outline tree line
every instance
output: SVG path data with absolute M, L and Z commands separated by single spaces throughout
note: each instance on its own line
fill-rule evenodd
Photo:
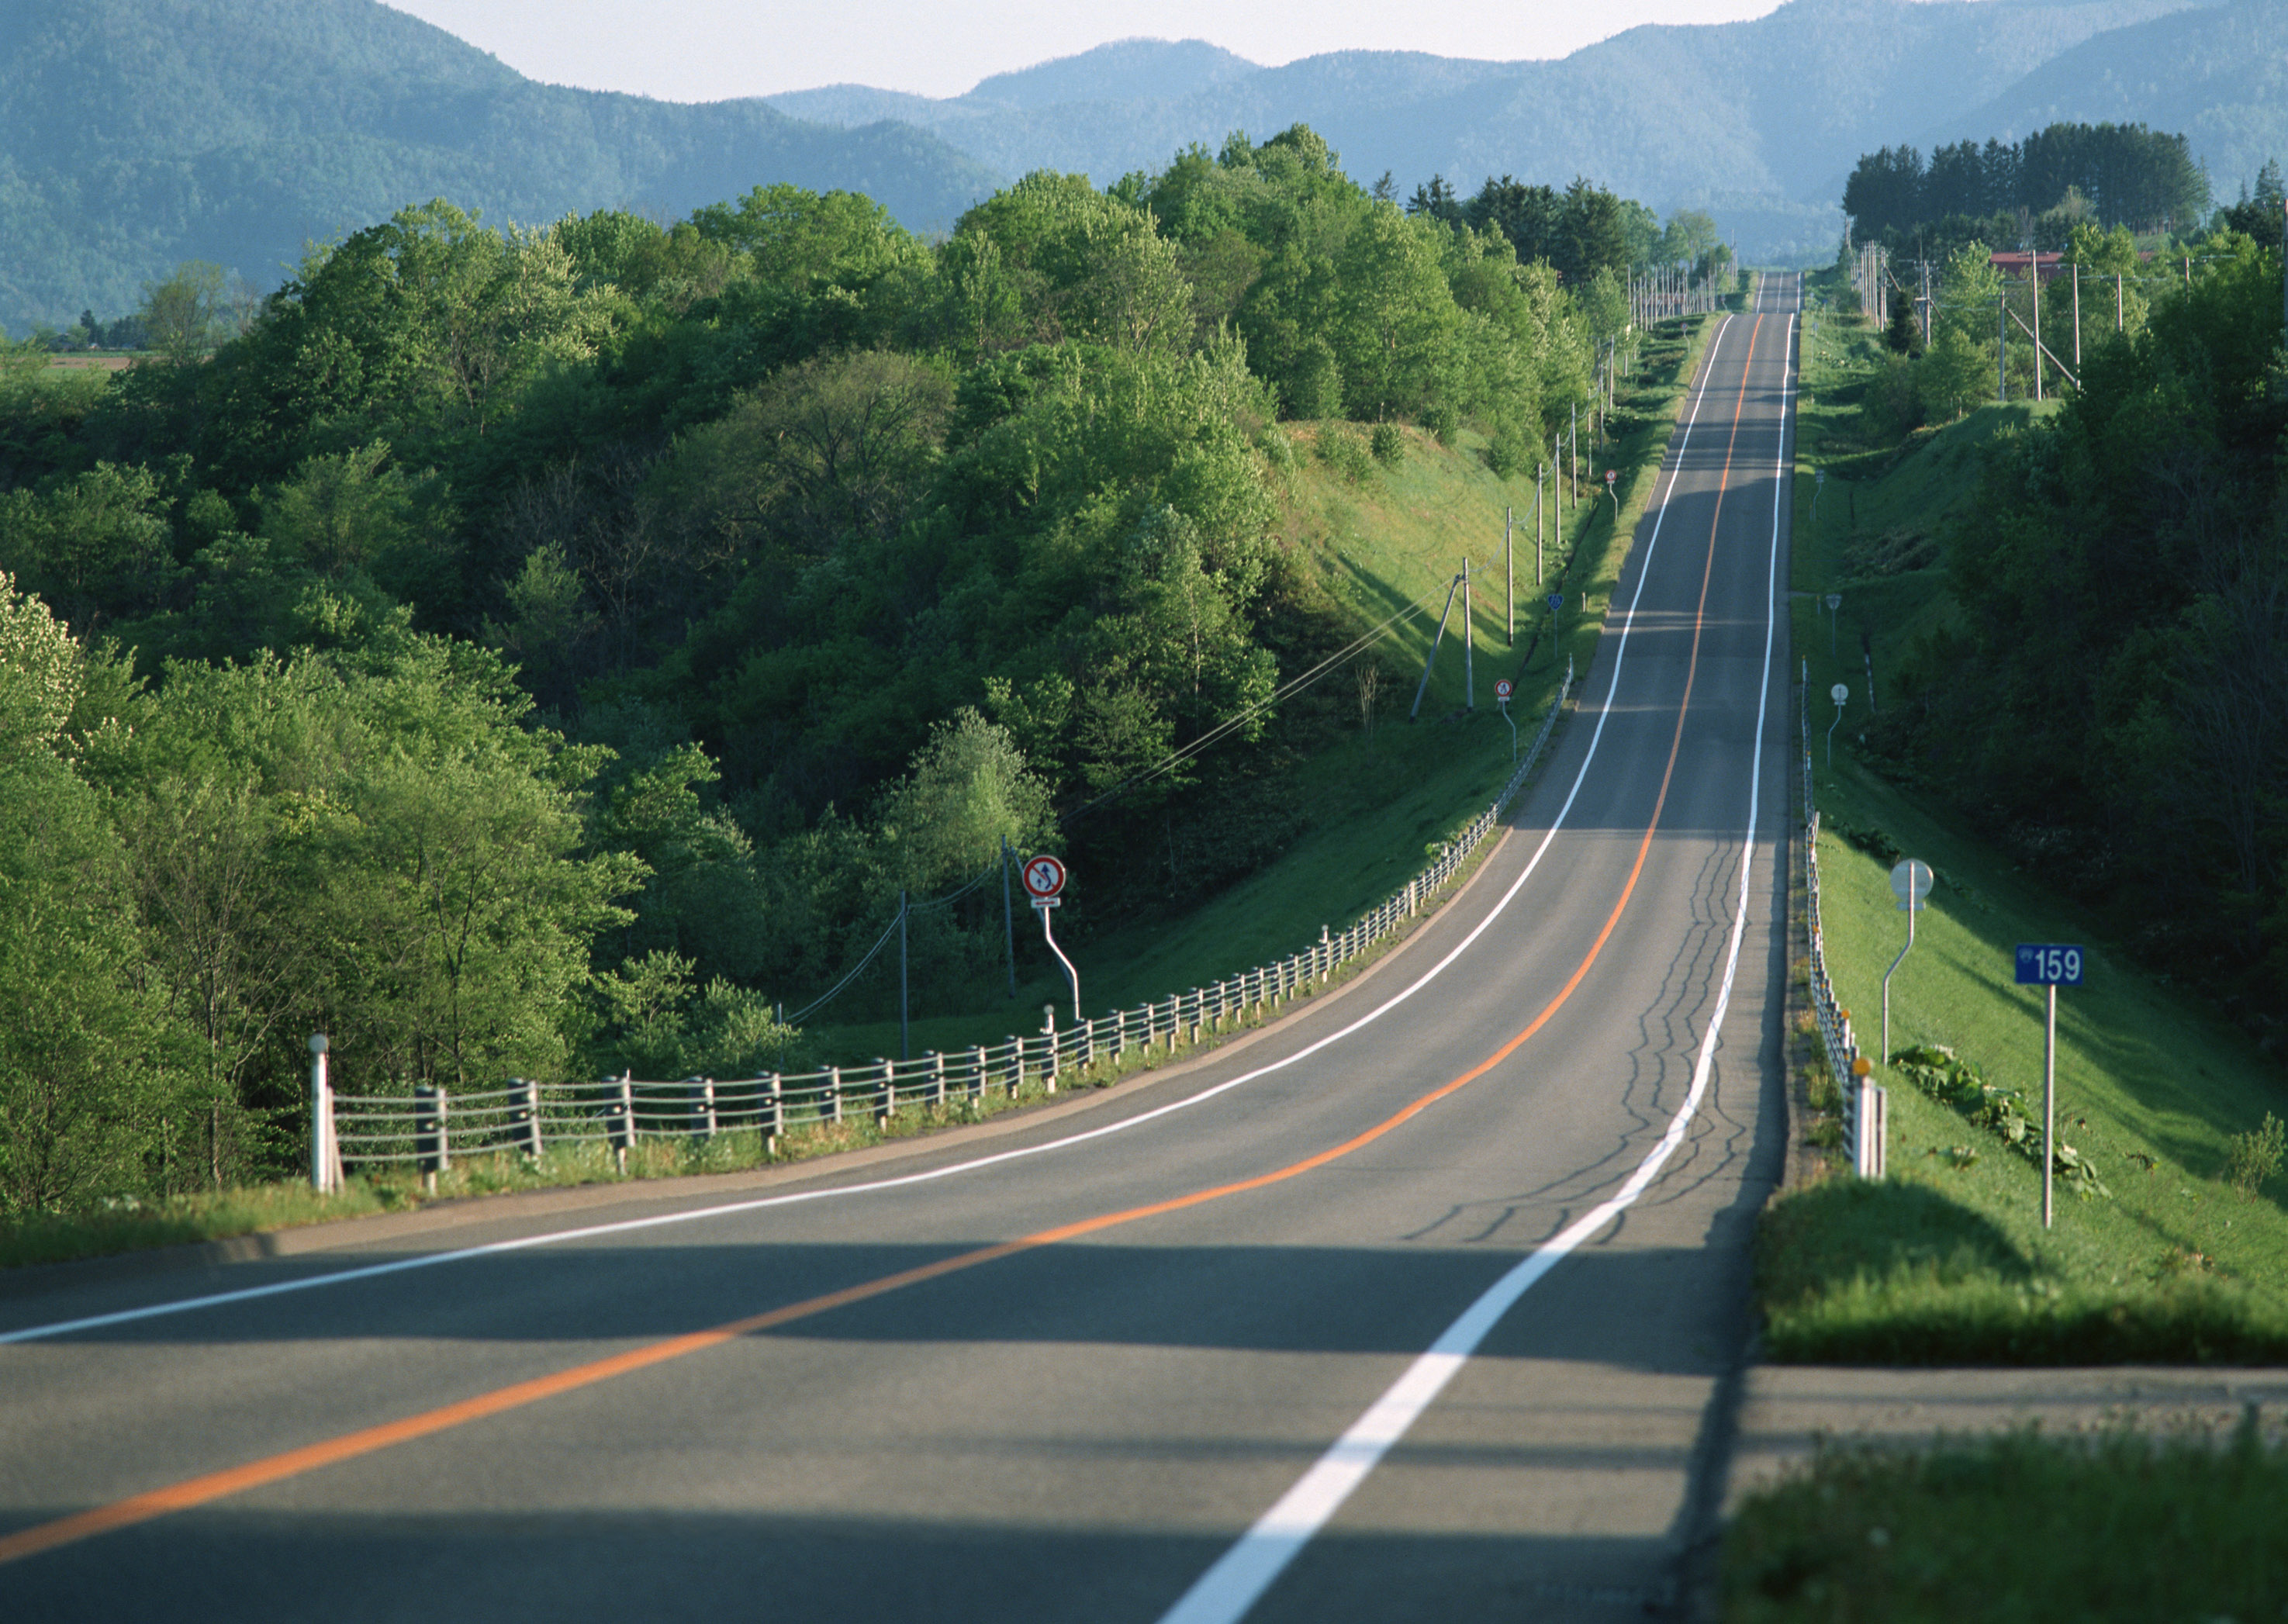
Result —
M 2033 234 L 2049 250 L 2077 223 L 2126 226 L 2138 233 L 2198 230 L 2212 201 L 2208 177 L 2193 157 L 2185 135 L 2152 131 L 2144 124 L 2058 123 L 2016 142 L 1965 140 L 1933 149 L 1927 164 L 1919 148 L 1904 143 L 1861 155 L 1847 181 L 1842 202 L 1858 241 L 1911 241 L 1918 233 L 1961 237 L 1966 228 L 2011 246 Z M 1998 218 L 2013 224 L 1998 231 L 1989 225 Z
M 1482 437 L 1513 465 L 1591 395 L 1594 345 L 1627 317 L 1605 258 L 1575 283 L 1491 217 L 1450 218 L 1349 180 L 1321 139 L 1299 126 L 1260 144 L 1242 136 L 1100 190 L 1079 176 L 1034 174 L 974 206 L 942 242 L 917 239 L 865 196 L 767 185 L 668 224 L 609 210 L 536 228 L 494 227 L 439 200 L 322 245 L 235 329 L 109 376 L 54 368 L 34 345 L 0 352 L 1 812 L 14 907 L 0 925 L 0 1210 L 255 1177 L 291 1159 L 306 1034 L 322 1029 L 361 1089 L 615 1071 L 731 1075 L 793 1058 L 781 1007 L 828 987 L 909 898 L 958 893 L 1011 841 L 1069 852 L 1092 875 L 1074 929 L 1187 906 L 1276 853 L 1302 824 L 1283 769 L 1337 734 L 1347 706 L 1311 691 L 1267 707 L 1277 683 L 1347 642 L 1353 628 L 1276 523 L 1307 422 L 1339 447 L 1348 420 Z M 983 993 L 998 939 L 998 898 L 976 889 L 912 916 L 916 977 Z M 1251 711 L 1216 750 L 1115 795 L 1171 752 Z

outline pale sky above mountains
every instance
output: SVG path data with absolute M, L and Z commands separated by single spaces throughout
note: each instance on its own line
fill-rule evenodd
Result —
M 1416 50 L 1443 56 L 1494 59 L 1553 59 L 1636 25 L 1728 22 L 1769 13 L 1778 0 L 1448 0 L 1437 6 L 1394 5 L 1378 0 L 387 0 L 488 51 L 530 79 L 679 101 L 705 101 L 851 83 L 940 97 L 960 94 L 982 78 L 1127 37 L 1202 38 L 1266 67 L 1334 50 Z

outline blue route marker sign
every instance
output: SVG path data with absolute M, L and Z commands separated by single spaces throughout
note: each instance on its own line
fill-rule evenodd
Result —
M 2018 985 L 2036 985 L 2079 986 L 2084 983 L 2085 953 L 2079 945 L 2046 944 L 2019 944 L 2015 951 L 2015 980 Z
M 1547 601 L 1553 614 L 1561 610 L 1563 603 L 1563 594 L 1553 593 L 1549 595 Z

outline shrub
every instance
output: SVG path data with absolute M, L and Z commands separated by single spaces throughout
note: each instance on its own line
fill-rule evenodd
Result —
M 1320 458 L 1353 484 L 1363 483 L 1374 474 L 1374 463 L 1367 447 L 1357 435 L 1340 424 L 1330 424 L 1323 427 L 1317 438 L 1317 449 Z
M 2227 1171 L 2228 1183 L 2244 1200 L 2255 1200 L 2264 1184 L 2278 1173 L 2288 1153 L 2288 1126 L 2268 1112 L 2260 1127 L 2232 1137 L 2228 1144 Z
M 1394 468 L 1402 464 L 1406 453 L 1406 442 L 1402 431 L 1394 424 L 1385 422 L 1375 425 L 1370 437 L 1370 450 L 1375 460 L 1386 466 Z

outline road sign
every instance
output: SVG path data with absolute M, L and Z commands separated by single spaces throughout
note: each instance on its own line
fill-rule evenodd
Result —
M 1841 594 L 1831 592 L 1825 595 L 1823 606 L 1831 612 L 1839 610 L 1842 600 Z
M 2015 979 L 2017 984 L 2042 986 L 2045 989 L 2046 1008 L 2045 1030 L 2043 1178 L 2042 1218 L 2045 1230 L 2053 1225 L 2053 1178 L 2054 1165 L 2055 1074 L 2057 988 L 2083 986 L 2085 961 L 2085 950 L 2077 944 L 2019 944 L 2015 950 Z
M 1553 614 L 1561 611 L 1563 601 L 1563 595 L 1560 593 L 1553 593 L 1549 595 L 1547 601 Z
M 1815 471 L 1815 482 L 1823 486 L 1827 476 L 1826 471 L 1823 468 Z
M 1898 907 L 1910 914 L 1906 942 L 1882 979 L 1882 1045 L 1879 1052 L 1887 1059 L 1890 1054 L 1890 988 L 1892 980 L 1914 945 L 1916 912 L 1921 911 L 1934 882 L 1933 871 L 1928 865 L 1911 858 L 1896 865 L 1890 875 L 1891 888 L 1901 899 Z
M 2085 955 L 2079 945 L 2042 944 L 2019 944 L 2015 953 L 2016 984 L 2023 985 L 2080 986 L 2084 981 Z
M 1495 694 L 1498 700 L 1505 702 L 1511 698 L 1513 690 L 1512 682 L 1508 679 L 1498 679 L 1495 685 Z
M 1848 701 L 1848 689 L 1847 685 L 1837 683 L 1831 689 L 1831 699 L 1838 707 L 1843 705 Z
M 1053 855 L 1042 854 L 1028 860 L 1022 870 L 1022 882 L 1029 895 L 1037 902 L 1056 898 L 1066 884 L 1067 870 L 1061 860 Z
M 1609 468 L 1604 473 L 1604 479 L 1609 488 L 1617 482 L 1617 470 Z

